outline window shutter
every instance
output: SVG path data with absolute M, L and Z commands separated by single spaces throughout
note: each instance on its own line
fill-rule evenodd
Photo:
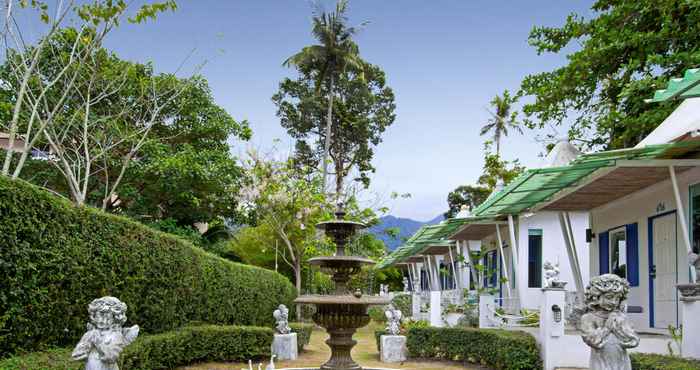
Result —
M 631 286 L 639 286 L 639 259 L 638 236 L 638 224 L 636 223 L 626 225 L 626 242 L 627 264 L 627 278 Z
M 605 231 L 598 234 L 599 246 L 599 273 L 600 275 L 604 274 L 609 273 L 609 232 Z

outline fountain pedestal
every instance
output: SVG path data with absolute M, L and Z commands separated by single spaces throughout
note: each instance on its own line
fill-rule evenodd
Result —
M 309 264 L 320 266 L 323 271 L 330 273 L 335 284 L 335 295 L 304 295 L 297 298 L 294 302 L 304 304 L 312 304 L 316 306 L 317 310 L 313 317 L 313 321 L 326 329 L 329 334 L 329 339 L 325 342 L 331 348 L 331 358 L 321 366 L 321 370 L 359 370 L 363 369 L 351 358 L 351 351 L 357 342 L 352 338 L 357 329 L 366 326 L 370 320 L 367 310 L 370 305 L 387 305 L 391 300 L 385 297 L 363 296 L 359 291 L 352 295 L 346 290 L 347 283 L 351 276 L 360 272 L 363 265 L 372 265 L 375 261 L 359 256 L 345 256 L 345 246 L 356 230 L 365 227 L 360 223 L 344 220 L 344 213 L 341 209 L 336 214 L 336 219 L 318 224 L 317 227 L 323 230 L 336 244 L 336 256 L 311 258 Z

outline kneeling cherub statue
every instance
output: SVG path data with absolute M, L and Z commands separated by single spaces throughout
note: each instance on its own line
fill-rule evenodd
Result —
M 139 332 L 138 324 L 125 329 L 121 327 L 126 321 L 127 305 L 115 297 L 106 296 L 92 301 L 88 307 L 90 321 L 87 325 L 87 331 L 82 337 L 72 353 L 72 358 L 77 361 L 86 360 L 85 370 L 118 370 L 118 358 L 124 348 L 135 340 Z
M 585 311 L 579 322 L 579 329 L 583 332 L 582 339 L 587 345 L 591 347 L 590 370 L 631 370 L 631 364 L 627 349 L 637 347 L 640 340 L 626 316 L 624 307 L 624 303 L 629 293 L 629 284 L 625 279 L 613 274 L 605 274 L 591 279 L 590 283 L 585 292 Z

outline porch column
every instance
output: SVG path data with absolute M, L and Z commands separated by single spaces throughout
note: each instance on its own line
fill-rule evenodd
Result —
M 503 243 L 500 231 L 500 228 L 498 224 L 496 224 L 496 229 L 497 239 L 499 250 L 501 257 L 501 262 L 503 271 L 503 275 L 507 277 L 506 286 L 507 298 L 512 298 L 511 287 L 511 277 L 508 273 L 508 269 L 506 265 L 507 265 L 505 259 L 505 254 L 503 248 Z
M 692 245 L 689 238 L 689 230 L 686 221 L 686 214 L 683 206 L 677 181 L 674 166 L 669 166 L 669 172 L 673 188 L 677 211 L 679 216 L 683 239 L 689 258 L 693 254 Z M 697 282 L 698 278 L 695 267 L 689 264 L 690 274 L 690 283 Z
M 460 285 L 458 279 L 458 271 L 457 271 L 455 262 L 454 257 L 451 246 L 448 246 L 449 257 L 450 257 L 452 268 L 453 275 L 453 279 L 455 284 L 455 289 L 459 291 L 460 287 Z
M 509 214 L 508 217 L 508 222 L 511 244 L 513 260 L 513 265 L 520 267 L 519 262 L 518 254 L 519 250 L 516 237 L 513 215 Z M 519 299 L 518 306 L 523 308 L 524 301 L 523 297 L 522 278 L 516 277 L 516 286 L 518 301 Z
M 571 222 L 568 213 L 562 212 L 558 212 L 558 213 L 562 234 L 567 252 L 567 254 L 573 275 L 577 293 L 580 302 L 584 302 L 584 289 L 580 265 L 572 231 Z

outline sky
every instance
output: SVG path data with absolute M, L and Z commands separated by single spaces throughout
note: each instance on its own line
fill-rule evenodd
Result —
M 486 108 L 492 97 L 506 89 L 516 91 L 525 75 L 554 69 L 567 61 L 564 54 L 539 55 L 526 41 L 532 26 L 561 26 L 570 12 L 589 16 L 592 1 L 570 0 L 491 1 L 351 0 L 349 10 L 350 24 L 369 23 L 356 38 L 362 58 L 383 68 L 396 97 L 396 120 L 384 135 L 384 141 L 376 148 L 374 162 L 376 169 L 369 192 L 390 208 L 390 214 L 422 221 L 431 219 L 447 210 L 446 195 L 459 185 L 475 183 L 482 170 L 484 137 L 478 135 L 489 116 Z M 248 143 L 231 141 L 232 151 L 239 156 L 249 147 L 265 150 L 276 146 L 285 151 L 294 144 L 280 125 L 271 98 L 283 78 L 294 76 L 294 71 L 281 65 L 284 60 L 305 46 L 314 43 L 311 33 L 312 2 L 301 0 L 179 0 L 178 11 L 161 14 L 156 21 L 141 25 L 123 25 L 108 37 L 106 45 L 122 58 L 142 62 L 151 61 L 159 72 L 176 72 L 184 75 L 198 71 L 208 79 L 216 102 L 238 120 L 249 120 L 254 138 Z M 563 135 L 566 130 L 525 131 L 523 136 L 514 133 L 502 142 L 502 157 L 508 160 L 518 159 L 526 167 L 538 167 L 544 145 L 538 138 L 545 134 Z M 410 198 L 391 200 L 388 195 L 393 192 L 412 194 Z M 334 8 L 334 1 L 322 1 L 328 11 Z

